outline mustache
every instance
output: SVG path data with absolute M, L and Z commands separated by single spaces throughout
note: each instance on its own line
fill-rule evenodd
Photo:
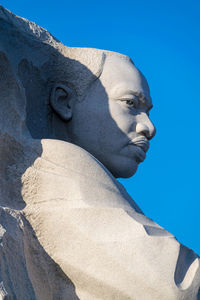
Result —
M 148 150 L 150 145 L 148 139 L 143 136 L 140 136 L 136 137 L 134 139 L 130 140 L 129 144 L 137 146 L 143 149 L 146 153 L 147 151 Z

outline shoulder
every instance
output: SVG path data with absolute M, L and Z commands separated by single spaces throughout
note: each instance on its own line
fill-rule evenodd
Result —
M 61 167 L 82 172 L 84 172 L 88 175 L 93 175 L 97 173 L 101 178 L 101 173 L 105 177 L 111 177 L 114 179 L 111 173 L 93 156 L 88 152 L 82 148 L 74 144 L 67 142 L 58 140 L 48 139 L 42 139 L 41 142 L 42 151 L 41 152 L 41 158 L 50 161 L 58 166 L 63 166 Z

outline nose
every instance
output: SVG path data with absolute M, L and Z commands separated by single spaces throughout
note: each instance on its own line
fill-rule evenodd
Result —
M 145 136 L 148 140 L 152 139 L 155 135 L 156 134 L 156 130 L 153 124 L 150 120 L 148 116 L 146 114 L 142 114 L 141 118 L 138 121 L 136 125 L 136 132 Z

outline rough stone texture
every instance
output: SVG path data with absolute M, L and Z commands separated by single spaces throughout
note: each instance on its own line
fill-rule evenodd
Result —
M 151 105 L 151 100 L 148 85 L 144 77 L 134 66 L 129 58 L 120 54 L 93 49 L 70 48 L 63 45 L 42 28 L 0 7 L 0 202 L 0 299 L 42 299 L 70 299 L 93 300 L 97 299 L 168 300 L 199 300 L 200 275 L 199 258 L 193 251 L 182 245 L 167 231 L 146 217 L 114 177 L 129 177 L 136 172 L 138 163 L 143 161 L 151 139 L 155 133 L 155 129 L 147 115 Z

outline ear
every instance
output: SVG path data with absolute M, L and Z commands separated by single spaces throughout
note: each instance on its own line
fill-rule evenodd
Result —
M 50 104 L 52 108 L 61 119 L 65 121 L 69 121 L 72 117 L 73 112 L 72 111 L 72 106 L 74 98 L 74 94 L 71 89 L 66 86 L 66 85 L 58 83 L 57 85 L 56 83 L 51 92 L 50 99 Z

